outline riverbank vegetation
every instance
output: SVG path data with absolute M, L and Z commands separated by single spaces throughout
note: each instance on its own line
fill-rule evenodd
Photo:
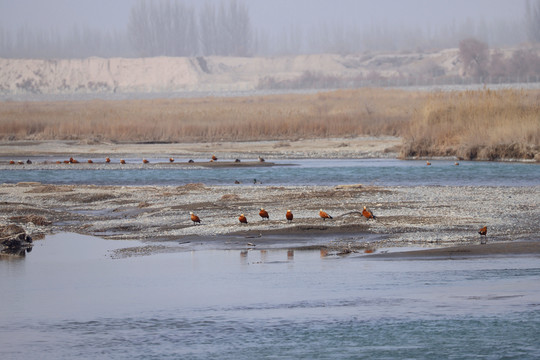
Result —
M 243 97 L 208 97 L 204 98 L 107 101 L 103 100 L 59 102 L 0 102 L 0 139 L 5 141 L 22 140 L 81 140 L 95 142 L 186 142 L 288 140 L 308 138 L 351 137 L 358 135 L 382 136 L 387 135 L 403 137 L 402 157 L 455 156 L 466 159 L 502 159 L 515 158 L 540 160 L 540 90 L 494 90 L 435 92 L 419 92 L 390 89 L 359 89 L 303 94 L 289 94 Z
M 506 159 L 535 159 L 540 162 L 540 91 L 508 90 L 495 91 L 489 90 L 475 91 L 431 93 L 424 100 L 421 107 L 412 116 L 402 136 L 405 140 L 401 153 L 402 157 L 456 156 L 463 159 L 485 159 L 489 160 Z

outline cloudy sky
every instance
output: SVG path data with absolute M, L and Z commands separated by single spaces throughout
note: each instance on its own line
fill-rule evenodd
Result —
M 306 28 L 320 24 L 356 24 L 360 27 L 372 25 L 391 27 L 435 28 L 439 26 L 462 22 L 469 18 L 474 21 L 520 20 L 524 17 L 526 0 L 243 0 L 249 9 L 254 26 L 270 32 L 294 25 L 300 25 Z M 23 26 L 48 29 L 69 30 L 76 24 L 80 26 L 108 30 L 124 30 L 129 17 L 130 8 L 140 0 L 0 0 L 0 26 L 12 31 Z M 223 0 L 184 0 L 184 3 L 200 6 L 204 1 L 219 2 Z

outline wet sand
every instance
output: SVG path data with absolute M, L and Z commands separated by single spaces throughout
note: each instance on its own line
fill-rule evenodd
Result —
M 133 158 L 172 157 L 176 159 L 191 159 L 200 158 L 209 160 L 212 155 L 216 155 L 219 159 L 218 164 L 222 161 L 233 161 L 237 158 L 247 161 L 256 161 L 260 156 L 266 159 L 311 158 L 355 158 L 396 157 L 401 142 L 400 138 L 387 136 L 382 137 L 359 136 L 347 138 L 309 139 L 262 141 L 196 143 L 121 143 L 99 142 L 69 141 L 0 141 L 0 157 L 9 160 L 25 160 L 29 157 L 36 156 L 50 156 L 68 159 L 72 157 L 84 161 L 90 159 L 103 161 L 105 157 L 126 158 Z
M 403 259 L 459 259 L 482 256 L 504 256 L 529 255 L 540 256 L 540 241 L 522 241 L 480 244 L 473 244 L 420 250 L 408 251 L 399 251 L 384 253 L 374 253 L 368 257 L 375 259 L 394 259 L 398 258 Z

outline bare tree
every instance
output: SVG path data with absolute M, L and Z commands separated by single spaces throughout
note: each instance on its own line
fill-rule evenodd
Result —
M 139 56 L 156 56 L 160 55 L 173 56 L 190 56 L 195 55 L 197 51 L 196 22 L 193 8 L 188 7 L 179 1 L 165 0 L 159 0 L 148 2 L 145 0 L 141 0 L 132 8 L 128 26 L 128 31 L 132 45 Z
M 459 44 L 459 55 L 462 62 L 463 62 L 464 72 L 466 76 L 480 77 L 483 78 L 487 75 L 487 68 L 489 64 L 489 50 L 487 44 L 473 38 L 469 38 L 461 41 Z
M 536 0 L 531 6 L 530 0 L 527 0 L 526 5 L 526 14 L 525 23 L 527 35 L 528 39 L 532 42 L 540 42 L 540 0 Z
M 205 3 L 199 15 L 199 36 L 203 55 L 244 56 L 250 56 L 254 51 L 255 39 L 247 6 L 243 3 L 233 0 L 229 0 L 227 4 L 225 1 L 220 2 L 218 7 L 208 2 Z

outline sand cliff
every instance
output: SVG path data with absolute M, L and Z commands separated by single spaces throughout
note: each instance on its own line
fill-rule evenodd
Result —
M 101 58 L 39 60 L 25 59 L 0 59 L 0 94 L 4 97 L 29 94 L 112 94 L 182 92 L 210 92 L 249 91 L 257 89 L 261 80 L 271 78 L 277 81 L 296 79 L 307 72 L 323 76 L 342 78 L 368 77 L 374 74 L 382 76 L 422 76 L 435 70 L 446 75 L 457 75 L 461 69 L 457 48 L 431 53 L 371 54 L 344 55 L 324 54 L 294 56 L 237 58 L 231 57 L 205 57 Z

